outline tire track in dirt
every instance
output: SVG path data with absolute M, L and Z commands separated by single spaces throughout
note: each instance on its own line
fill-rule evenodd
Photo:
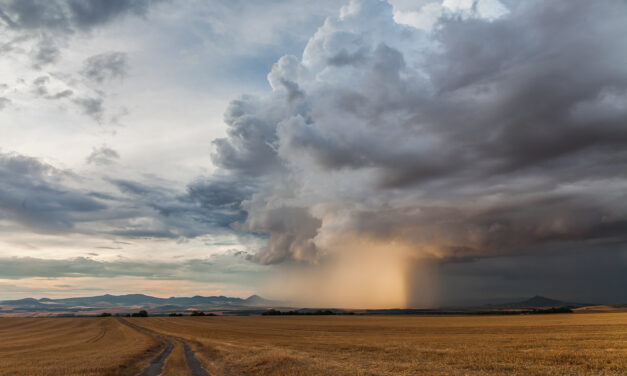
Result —
M 166 360 L 172 351 L 174 347 L 173 343 L 171 341 L 164 337 L 157 335 L 156 337 L 166 343 L 166 347 L 161 353 L 151 360 L 149 366 L 144 369 L 138 376 L 157 376 L 161 375 Z
M 189 346 L 183 339 L 177 338 L 177 340 L 183 344 L 186 361 L 191 371 L 191 376 L 210 376 L 208 372 L 203 368 L 201 364 L 198 360 L 194 355 L 194 353 Z
M 161 335 L 149 330 L 143 328 L 129 322 L 123 319 L 119 319 L 122 323 L 138 331 L 156 338 L 166 345 L 164 349 L 155 357 L 151 360 L 149 364 L 138 376 L 157 376 L 161 375 L 166 360 L 174 348 L 174 344 L 167 338 Z
M 162 372 L 164 364 L 166 360 L 172 351 L 174 346 L 171 340 L 160 334 L 151 330 L 140 327 L 121 318 L 120 321 L 134 329 L 157 338 L 162 342 L 166 343 L 166 347 L 159 355 L 152 359 L 149 366 L 137 376 L 159 376 Z M 185 358 L 187 364 L 191 372 L 191 376 L 211 376 L 202 366 L 185 340 L 179 337 L 171 337 L 183 345 Z
M 98 335 L 87 340 L 86 343 L 93 343 L 97 342 L 105 336 L 107 332 L 107 328 L 104 326 L 103 326 Z

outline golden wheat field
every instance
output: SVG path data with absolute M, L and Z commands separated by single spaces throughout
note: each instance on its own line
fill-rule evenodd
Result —
M 0 375 L 83 375 L 138 374 L 152 356 L 158 353 L 158 340 L 149 334 L 159 334 L 172 341 L 175 347 L 164 362 L 163 375 L 190 375 L 190 370 L 186 363 L 182 343 L 186 342 L 203 367 L 213 376 L 240 375 L 481 375 L 485 374 L 552 375 L 623 375 L 627 373 L 627 313 L 572 314 L 495 316 L 325 316 L 175 317 L 157 317 L 124 319 L 108 318 L 0 318 Z M 134 325 L 148 329 L 143 333 Z
M 453 317 L 387 316 L 251 317 L 188 317 L 132 319 L 139 325 L 167 335 L 184 338 L 191 345 L 199 359 L 211 375 L 444 375 L 518 374 L 561 375 L 594 374 L 623 375 L 627 373 L 627 313 L 606 314 L 566 314 L 510 316 L 465 316 Z
M 135 375 L 142 369 L 154 352 L 160 347 L 160 343 L 152 337 L 132 329 L 113 318 L 0 318 L 0 375 L 58 376 L 67 375 Z

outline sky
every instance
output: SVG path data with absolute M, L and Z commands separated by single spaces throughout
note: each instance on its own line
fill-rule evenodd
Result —
M 276 0 L 0 0 L 0 299 L 140 293 L 156 296 L 224 295 L 245 297 L 253 293 L 306 306 L 363 308 L 424 307 L 495 302 L 540 295 L 574 302 L 627 303 L 627 122 L 627 3 L 620 0 L 394 0 L 298 1 Z

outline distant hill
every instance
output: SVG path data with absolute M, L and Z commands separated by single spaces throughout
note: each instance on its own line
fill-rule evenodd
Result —
M 257 295 L 253 295 L 244 300 L 247 304 L 252 305 L 265 305 L 271 302 Z
M 86 314 L 107 310 L 114 312 L 130 312 L 139 308 L 161 313 L 178 312 L 189 310 L 237 310 L 264 309 L 280 305 L 280 302 L 268 300 L 257 295 L 253 295 L 245 299 L 235 297 L 217 296 L 204 296 L 159 298 L 141 294 L 115 295 L 106 294 L 101 296 L 79 297 L 56 299 L 45 298 L 39 299 L 28 298 L 16 300 L 0 301 L 0 314 L 17 314 L 36 313 L 40 314 L 51 313 L 75 313 Z
M 44 307 L 46 306 L 44 302 L 48 301 L 46 300 L 43 301 L 32 298 L 23 298 L 25 299 L 13 300 L 12 300 L 0 302 L 1 305 L 9 305 L 13 306 L 30 307 Z
M 569 307 L 579 307 L 588 305 L 590 304 L 577 303 L 565 302 L 541 296 L 535 296 L 531 298 L 523 301 L 517 302 L 494 305 L 489 305 L 489 307 L 499 308 L 506 309 L 525 309 L 546 308 Z
M 259 314 L 269 309 L 295 310 L 301 313 L 315 312 L 322 308 L 296 308 L 287 306 L 281 302 L 268 300 L 255 294 L 245 299 L 236 297 L 216 296 L 204 296 L 160 298 L 141 294 L 115 295 L 106 294 L 97 296 L 56 299 L 45 298 L 39 299 L 28 298 L 16 300 L 0 301 L 0 316 L 39 316 L 72 315 L 96 315 L 103 312 L 124 314 L 142 309 L 146 310 L 153 314 L 160 314 L 179 313 L 189 311 L 220 312 L 224 314 Z M 526 300 L 510 303 L 475 306 L 452 307 L 423 309 L 384 309 L 356 310 L 355 313 L 374 314 L 461 314 L 492 313 L 511 313 L 515 311 L 528 311 L 567 307 L 573 309 L 590 306 L 590 304 L 575 303 L 565 302 L 541 296 L 535 296 Z M 332 309 L 333 313 L 342 313 L 346 310 Z

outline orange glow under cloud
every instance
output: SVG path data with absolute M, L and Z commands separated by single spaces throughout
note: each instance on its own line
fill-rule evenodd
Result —
M 327 256 L 316 265 L 295 265 L 280 267 L 279 271 L 271 276 L 264 293 L 275 298 L 286 300 L 300 306 L 346 308 L 388 308 L 429 307 L 433 305 L 437 288 L 428 263 L 415 257 L 416 252 L 407 245 L 376 241 L 370 239 L 344 236 L 336 247 L 327 247 L 328 251 Z

